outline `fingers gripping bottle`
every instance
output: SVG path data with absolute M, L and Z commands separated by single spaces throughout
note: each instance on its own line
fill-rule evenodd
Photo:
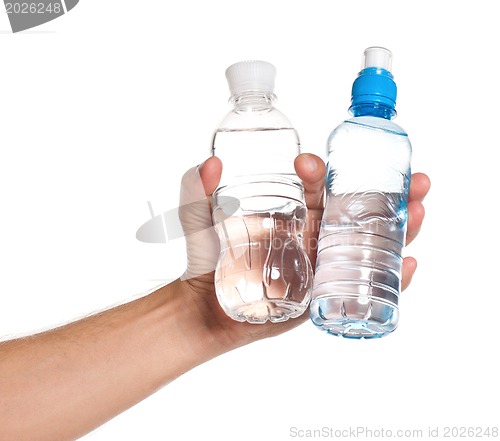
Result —
M 213 136 L 212 154 L 219 157 L 224 165 L 220 183 L 213 196 L 212 214 L 214 225 L 220 239 L 221 251 L 215 274 L 215 286 L 218 299 L 226 314 L 235 320 L 253 323 L 280 322 L 301 315 L 309 304 L 312 286 L 312 268 L 302 243 L 302 232 L 305 224 L 306 210 L 303 185 L 295 173 L 293 163 L 300 150 L 298 135 L 286 117 L 273 106 L 277 97 L 273 94 L 276 71 L 273 65 L 262 61 L 244 61 L 231 66 L 225 71 L 231 94 L 230 102 L 234 107 L 222 121 Z M 239 209 L 234 213 L 234 197 L 239 201 Z
M 328 140 L 327 195 L 318 244 L 318 254 L 310 312 L 312 321 L 320 328 L 332 334 L 355 338 L 382 337 L 396 328 L 398 321 L 398 301 L 401 287 L 402 251 L 405 240 L 407 216 L 407 202 L 410 179 L 411 144 L 405 131 L 390 120 L 395 116 L 396 87 L 391 72 L 391 52 L 378 46 L 365 49 L 362 69 L 353 85 L 351 111 L 354 117 L 344 122 L 333 131 Z

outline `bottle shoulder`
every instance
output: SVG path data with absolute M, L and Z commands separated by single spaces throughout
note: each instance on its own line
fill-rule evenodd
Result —
M 361 129 L 378 130 L 393 134 L 399 136 L 408 137 L 408 135 L 404 129 L 400 126 L 396 124 L 391 120 L 388 119 L 370 116 L 358 116 L 346 120 L 337 127 L 334 132 L 339 129 L 351 126 L 355 126 Z
M 410 140 L 407 134 L 402 128 L 391 121 L 382 118 L 363 116 L 365 117 L 355 117 L 345 121 L 335 128 L 328 138 L 327 147 L 329 154 L 342 155 L 346 155 L 346 158 L 352 158 L 354 154 L 364 161 L 379 161 L 378 157 L 382 158 L 397 157 L 406 160 L 411 157 L 412 148 Z
M 281 111 L 274 107 L 267 109 L 241 111 L 234 109 L 227 113 L 218 126 L 217 131 L 257 130 L 282 129 L 293 129 L 292 125 L 288 119 Z

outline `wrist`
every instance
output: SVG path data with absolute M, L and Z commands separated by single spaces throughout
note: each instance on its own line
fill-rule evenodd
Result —
M 201 277 L 196 279 L 182 280 L 178 279 L 150 294 L 158 299 L 157 311 L 164 330 L 164 354 L 166 358 L 165 362 L 171 366 L 167 369 L 171 372 L 172 362 L 176 365 L 176 377 L 205 362 L 232 349 L 232 342 L 219 337 L 213 328 L 219 311 L 212 311 L 213 298 L 215 294 Z M 175 355 L 175 361 L 171 355 Z

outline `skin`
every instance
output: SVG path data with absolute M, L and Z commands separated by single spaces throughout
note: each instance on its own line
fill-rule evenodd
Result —
M 277 324 L 252 325 L 233 321 L 224 314 L 216 299 L 213 272 L 201 273 L 193 277 L 191 268 L 202 268 L 206 261 L 217 260 L 213 249 L 210 255 L 199 255 L 192 237 L 187 235 L 188 269 L 183 277 L 137 300 L 52 330 L 24 338 L 7 341 L 0 344 L 0 441 L 15 440 L 59 441 L 77 439 L 145 398 L 189 370 L 219 355 L 257 340 L 278 335 L 299 325 L 308 319 L 308 314 Z M 312 243 L 307 239 L 316 237 L 322 213 L 325 166 L 321 159 L 311 154 L 302 154 L 295 161 L 296 172 L 304 182 L 308 216 L 307 229 L 304 243 Z M 407 244 L 418 235 L 424 216 L 424 208 L 422 202 L 430 187 L 429 177 L 418 172 L 412 176 L 408 208 L 409 212 Z M 206 160 L 196 171 L 201 178 L 205 194 L 209 195 L 217 188 L 223 166 L 217 157 Z M 182 220 L 184 228 L 191 221 L 199 229 L 212 225 L 208 204 L 205 212 L 187 213 Z M 407 256 L 403 263 L 402 289 L 407 289 L 416 270 L 416 259 Z M 182 182 L 181 200 L 189 201 L 188 178 Z M 309 254 L 314 266 L 315 250 L 310 249 Z M 208 243 L 213 243 L 213 237 L 207 237 Z

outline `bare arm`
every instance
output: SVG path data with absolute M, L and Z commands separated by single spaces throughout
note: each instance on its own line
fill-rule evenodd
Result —
M 85 434 L 146 397 L 188 370 L 229 349 L 220 344 L 202 329 L 202 321 L 192 319 L 198 314 L 188 307 L 194 303 L 188 300 L 192 290 L 186 288 L 186 282 L 176 281 L 153 293 L 132 302 L 56 329 L 29 337 L 6 342 L 0 345 L 0 441 L 23 440 L 53 441 L 74 439 Z

